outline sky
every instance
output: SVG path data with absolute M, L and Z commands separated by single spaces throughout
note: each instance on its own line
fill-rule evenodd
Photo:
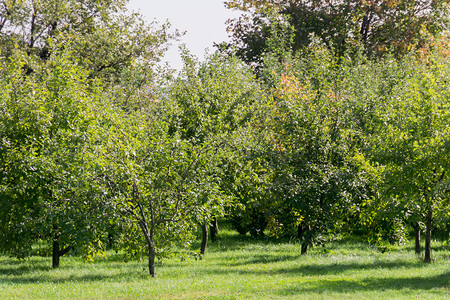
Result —
M 211 54 L 214 50 L 213 44 L 228 40 L 228 35 L 226 31 L 226 20 L 237 16 L 237 13 L 229 10 L 224 7 L 223 0 L 130 0 L 128 7 L 130 10 L 139 11 L 149 23 L 155 19 L 162 23 L 167 20 L 172 24 L 172 28 L 187 33 L 182 37 L 180 42 L 173 43 L 164 60 L 168 62 L 175 69 L 180 70 L 182 66 L 182 62 L 179 55 L 178 46 L 184 43 L 191 52 L 201 60 L 204 59 L 205 49 L 209 49 Z

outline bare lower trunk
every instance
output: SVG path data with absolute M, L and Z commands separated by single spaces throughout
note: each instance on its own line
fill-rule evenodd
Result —
M 310 243 L 310 236 L 311 226 L 309 225 L 305 225 L 305 222 L 303 221 L 298 225 L 297 232 L 297 237 L 301 240 L 303 240 L 301 247 L 301 254 L 307 254 L 307 250 L 308 246 Z
M 108 232 L 107 239 L 107 249 L 113 249 L 114 241 L 114 237 L 112 233 Z
M 218 232 L 218 225 L 217 218 L 214 218 L 211 223 L 210 226 L 210 231 L 211 239 L 212 241 L 216 241 L 216 235 Z
M 206 223 L 202 225 L 202 238 L 200 254 L 203 255 L 204 255 L 206 250 L 208 239 L 208 227 Z
M 146 221 L 142 219 L 138 221 L 141 228 L 145 238 L 147 242 L 149 259 L 149 273 L 151 277 L 156 277 L 155 268 L 155 246 L 151 235 L 148 229 L 147 223 L 145 222 Z
M 149 245 L 149 273 L 151 277 L 156 277 L 155 268 L 155 250 L 154 246 Z
M 307 254 L 307 249 L 308 245 L 306 241 L 304 241 L 301 246 L 301 253 L 302 255 Z
M 156 277 L 155 268 L 155 258 L 156 254 L 155 249 L 153 242 L 149 242 L 147 238 L 148 249 L 149 263 L 149 275 L 152 277 Z
M 415 252 L 416 254 L 420 254 L 421 253 L 420 236 L 420 229 L 416 230 L 415 231 Z
M 432 212 L 431 208 L 430 208 L 427 213 L 426 222 L 426 226 L 425 245 L 425 252 L 424 261 L 428 263 L 431 262 L 431 237 L 432 217 Z
M 150 201 L 150 212 L 151 216 L 150 223 L 150 229 L 149 227 L 142 204 L 138 201 L 139 197 L 139 193 L 137 185 L 133 182 L 133 198 L 137 204 L 139 210 L 140 216 L 138 219 L 138 223 L 143 233 L 147 243 L 148 248 L 149 264 L 149 275 L 152 277 L 156 277 L 155 268 L 155 255 L 156 257 L 155 245 L 153 240 L 154 236 L 154 227 L 155 223 L 153 213 L 153 203 L 151 198 Z
M 298 239 L 302 239 L 304 231 L 303 224 L 303 222 L 302 222 L 298 225 L 297 230 L 297 237 Z
M 60 262 L 60 257 L 65 255 L 66 254 L 73 248 L 72 246 L 68 246 L 65 248 L 61 250 L 60 247 L 59 238 L 57 234 L 56 233 L 53 239 L 52 250 L 52 268 L 59 268 Z
M 52 268 L 59 268 L 60 261 L 59 248 L 59 243 L 57 239 L 55 239 L 53 240 L 52 259 Z
M 414 223 L 416 224 L 412 224 L 415 234 L 415 252 L 416 254 L 420 254 L 421 250 L 420 241 L 420 227 L 418 223 Z

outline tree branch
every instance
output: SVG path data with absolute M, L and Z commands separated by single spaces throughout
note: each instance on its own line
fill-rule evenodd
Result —
M 36 19 L 36 10 L 34 6 L 33 8 L 33 13 L 31 19 L 30 37 L 29 45 L 28 43 L 29 48 L 33 48 L 35 42 L 34 35 L 36 27 L 35 21 Z
M 74 248 L 73 245 L 70 245 L 64 249 L 59 251 L 59 256 L 63 256 L 69 252 L 70 250 Z

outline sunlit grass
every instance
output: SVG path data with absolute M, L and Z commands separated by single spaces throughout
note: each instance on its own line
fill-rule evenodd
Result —
M 210 243 L 204 260 L 187 259 L 183 261 L 176 257 L 159 262 L 157 266 L 157 278 L 149 278 L 147 274 L 146 261 L 121 262 L 120 255 L 111 252 L 109 259 L 86 263 L 76 256 L 62 257 L 60 270 L 51 269 L 51 258 L 36 256 L 22 262 L 5 256 L 0 256 L 0 299 L 34 299 L 100 298 L 121 299 L 254 299 L 300 299 L 340 299 L 344 298 L 363 299 L 391 299 L 406 298 L 435 299 L 450 298 L 450 249 L 438 242 L 434 243 L 433 254 L 434 262 L 426 265 L 413 253 L 412 244 L 395 248 L 383 254 L 377 248 L 355 239 L 345 239 L 312 249 L 308 255 L 300 255 L 300 245 L 294 241 L 284 241 L 268 238 L 255 239 L 248 236 L 243 237 L 222 229 L 218 242 Z

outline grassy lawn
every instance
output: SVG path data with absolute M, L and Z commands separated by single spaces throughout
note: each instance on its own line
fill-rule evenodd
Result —
M 423 263 L 414 255 L 412 245 L 397 247 L 383 254 L 376 248 L 355 239 L 348 239 L 327 244 L 326 248 L 316 247 L 306 255 L 300 255 L 299 243 L 266 238 L 255 239 L 248 236 L 239 236 L 230 231 L 221 230 L 219 241 L 209 244 L 206 257 L 202 260 L 191 259 L 182 261 L 178 258 L 167 259 L 158 263 L 156 270 L 158 277 L 153 279 L 148 276 L 145 261 L 123 262 L 118 254 L 111 253 L 107 260 L 99 260 L 93 263 L 84 263 L 79 257 L 69 256 L 61 258 L 61 269 L 51 270 L 51 258 L 36 256 L 23 261 L 0 256 L 0 299 L 65 299 L 69 298 L 86 299 L 228 299 L 379 299 L 450 299 L 450 248 L 435 241 L 432 255 L 435 261 L 430 264 Z

